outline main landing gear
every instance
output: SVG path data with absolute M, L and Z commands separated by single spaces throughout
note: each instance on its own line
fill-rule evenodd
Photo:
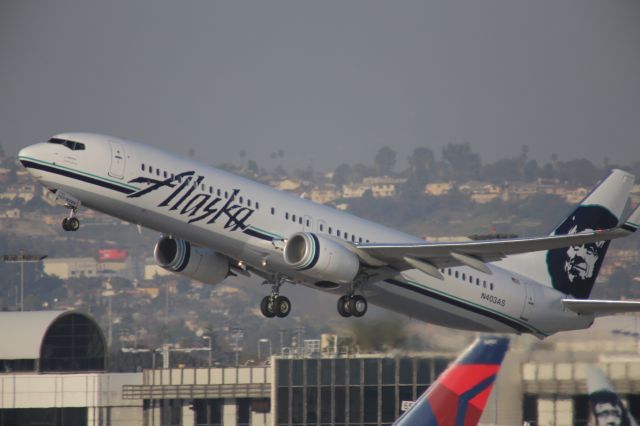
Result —
M 354 294 L 350 294 L 342 296 L 338 299 L 337 306 L 338 313 L 345 318 L 353 316 L 356 317 L 362 317 L 367 311 L 368 305 L 366 300 L 363 296 Z
M 289 315 L 291 308 L 291 302 L 287 297 L 279 295 L 279 289 L 284 281 L 284 277 L 277 275 L 273 280 L 271 294 L 263 298 L 260 305 L 261 312 L 265 317 L 270 318 L 276 317 L 283 318 Z

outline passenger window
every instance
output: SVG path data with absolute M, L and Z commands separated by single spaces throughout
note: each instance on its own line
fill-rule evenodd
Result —
M 473 284 L 473 280 L 472 276 L 469 276 L 469 282 Z
M 247 206 L 250 207 L 251 207 L 251 200 L 249 199 L 247 199 Z
M 151 166 L 149 166 L 149 173 L 153 173 L 153 167 Z
M 300 224 L 304 223 L 302 221 L 302 217 L 299 217 L 298 219 L 298 223 Z
M 221 195 L 221 190 L 219 189 L 218 188 L 216 192 L 218 197 L 222 196 Z
M 324 231 L 323 227 L 324 228 L 323 224 L 321 224 L 319 225 L 319 229 L 322 233 Z
M 462 273 L 462 279 L 463 281 L 466 280 L 466 276 L 465 273 Z
M 274 215 L 275 213 L 275 208 L 272 207 L 271 210 L 271 214 Z
M 209 187 L 209 193 L 212 194 L 213 194 L 213 189 L 210 185 Z
M 341 235 L 341 234 L 340 230 L 336 230 L 336 234 L 339 238 Z
M 310 222 L 307 218 L 306 222 L 306 226 L 309 227 L 310 226 Z
M 242 204 L 243 202 L 243 198 L 241 195 L 239 198 L 239 203 Z
M 448 275 L 451 276 L 452 272 L 450 268 L 448 270 Z
M 141 170 L 144 171 L 145 171 L 145 165 L 143 164 L 141 164 Z
M 346 231 L 344 234 L 344 239 L 348 240 L 348 234 Z
M 328 230 L 328 232 L 331 236 L 332 232 L 332 227 L 329 227 Z
M 352 242 L 355 242 L 356 240 L 355 236 L 352 234 L 351 237 Z
M 259 208 L 259 202 L 256 202 L 255 205 L 256 210 L 260 209 Z
M 289 219 L 289 214 L 287 211 L 285 214 L 285 219 L 289 220 L 287 219 Z
M 225 191 L 224 194 L 225 198 L 229 198 L 228 195 L 228 191 Z
M 292 220 L 295 224 L 296 220 L 296 215 L 292 215 Z
M 160 176 L 160 170 L 158 169 L 156 169 L 156 175 L 159 176 Z
M 493 290 L 494 288 L 494 287 L 493 283 L 490 283 L 490 290 Z
M 480 281 L 479 278 L 476 278 L 476 285 L 480 285 Z
M 165 170 L 163 173 L 164 178 L 166 179 L 168 176 L 168 174 Z
M 359 243 L 362 243 L 363 241 L 362 237 L 359 237 L 358 240 Z
M 483 287 L 486 288 L 486 282 L 487 281 L 483 280 Z
M 455 278 L 458 278 L 459 276 L 459 272 L 457 271 L 455 271 Z

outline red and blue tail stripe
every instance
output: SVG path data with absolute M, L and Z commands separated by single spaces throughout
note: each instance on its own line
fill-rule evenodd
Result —
M 393 426 L 468 426 L 477 425 L 490 394 L 497 374 L 509 345 L 509 339 L 505 337 L 486 336 L 478 339 L 452 364 L 441 375 L 416 402 L 412 407 L 395 422 Z

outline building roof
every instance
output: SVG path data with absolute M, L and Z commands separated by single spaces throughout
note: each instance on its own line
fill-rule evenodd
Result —
M 0 312 L 0 360 L 23 359 L 39 359 L 41 346 L 45 336 L 51 325 L 61 318 L 71 314 L 76 314 L 81 315 L 86 318 L 95 325 L 95 321 L 90 317 L 77 311 L 71 310 L 66 311 L 36 311 L 14 312 Z

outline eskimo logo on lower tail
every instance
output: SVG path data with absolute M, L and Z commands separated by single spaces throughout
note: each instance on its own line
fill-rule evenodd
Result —
M 566 294 L 570 294 L 579 299 L 584 299 L 588 298 L 609 245 L 609 240 L 594 243 L 572 246 L 565 248 L 550 250 L 547 254 L 547 262 L 549 274 L 554 288 Z M 576 234 L 580 232 L 611 228 L 617 225 L 617 218 L 606 208 L 596 205 L 581 205 L 555 230 L 554 235 Z
M 589 394 L 592 410 L 597 426 L 617 425 L 626 426 L 631 426 L 628 413 L 626 409 L 615 393 L 607 391 L 602 391 Z

